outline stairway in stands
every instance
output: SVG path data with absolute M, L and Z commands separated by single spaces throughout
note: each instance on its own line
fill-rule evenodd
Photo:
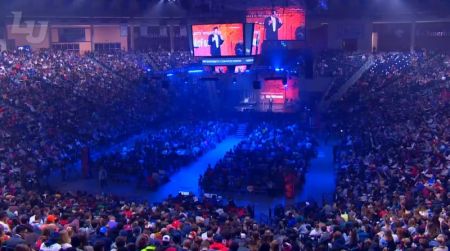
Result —
M 248 125 L 247 123 L 241 123 L 243 124 L 239 124 L 237 129 L 236 132 L 236 136 L 240 138 L 242 138 L 246 137 L 247 133 L 247 129 Z
M 322 111 L 325 111 L 332 102 L 340 99 L 362 76 L 374 63 L 375 61 L 372 55 L 370 55 L 366 63 L 357 71 L 340 87 L 336 93 L 333 93 L 328 99 L 324 98 L 328 96 L 327 92 L 325 95 L 324 95 L 319 106 Z

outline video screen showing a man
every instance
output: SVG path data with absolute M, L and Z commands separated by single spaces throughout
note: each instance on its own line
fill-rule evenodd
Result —
M 264 22 L 265 32 L 266 36 L 266 40 L 277 40 L 279 39 L 278 32 L 281 27 L 282 27 L 283 23 L 282 21 L 275 10 L 273 10 L 270 16 L 267 17 Z
M 278 40 L 305 40 L 305 12 L 303 8 L 297 7 L 253 7 L 248 9 L 246 19 L 247 23 L 254 23 L 254 38 L 253 45 L 254 49 L 252 52 L 256 55 L 261 51 L 259 47 L 263 41 Z
M 244 40 L 243 25 L 242 23 L 233 23 L 229 24 L 201 24 L 192 26 L 192 39 L 194 52 L 194 56 L 199 57 L 215 57 L 238 56 L 243 55 L 243 44 Z
M 218 27 L 214 27 L 213 29 L 213 33 L 208 37 L 208 44 L 210 47 L 210 52 L 211 56 L 221 56 L 221 47 L 225 40 L 223 38 L 219 31 Z

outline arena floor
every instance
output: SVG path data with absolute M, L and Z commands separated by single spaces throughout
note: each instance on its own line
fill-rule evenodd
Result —
M 105 188 L 101 189 L 96 178 L 88 179 L 75 178 L 80 175 L 72 174 L 72 179 L 64 182 L 55 180 L 54 186 L 63 192 L 68 191 L 88 191 L 92 193 L 104 193 L 117 195 L 126 197 L 130 199 L 142 201 L 159 202 L 167 198 L 170 194 L 175 195 L 182 191 L 192 192 L 196 194 L 201 193 L 198 180 L 199 176 L 204 173 L 209 163 L 213 166 L 231 149 L 239 143 L 241 139 L 235 136 L 231 136 L 222 141 L 217 147 L 204 155 L 195 162 L 185 167 L 180 168 L 180 170 L 172 176 L 170 181 L 157 189 L 156 191 L 148 191 L 141 189 L 136 189 L 134 184 L 110 184 Z M 224 197 L 233 200 L 240 205 L 254 205 L 256 215 L 264 214 L 268 214 L 268 210 L 278 204 L 287 205 L 304 201 L 315 201 L 320 204 L 332 201 L 335 188 L 335 171 L 333 165 L 332 144 L 321 142 L 318 151 L 318 157 L 312 161 L 311 166 L 306 174 L 305 183 L 302 189 L 296 192 L 296 198 L 288 201 L 284 196 L 270 197 L 265 195 L 243 194 L 225 194 Z M 133 139 L 119 145 L 104 150 L 105 153 L 133 143 L 139 136 Z M 96 152 L 95 157 L 101 156 L 101 152 Z

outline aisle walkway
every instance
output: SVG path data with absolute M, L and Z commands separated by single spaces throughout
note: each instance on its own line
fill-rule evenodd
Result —
M 103 189 L 100 188 L 97 179 L 80 179 L 69 182 L 61 183 L 57 187 L 62 191 L 88 191 L 92 193 L 104 193 L 117 195 L 126 197 L 130 199 L 141 200 L 148 200 L 152 202 L 160 202 L 167 198 L 171 194 L 175 195 L 180 191 L 189 191 L 199 195 L 199 189 L 198 180 L 200 175 L 203 174 L 209 163 L 213 166 L 225 155 L 225 153 L 231 149 L 239 143 L 241 139 L 233 136 L 230 136 L 223 141 L 214 149 L 210 151 L 193 163 L 185 167 L 181 167 L 179 171 L 172 176 L 170 181 L 164 185 L 160 187 L 155 191 L 150 191 L 141 189 L 139 190 L 135 188 L 135 184 L 111 184 L 107 187 Z
M 309 170 L 306 175 L 305 182 L 304 186 L 301 193 L 297 197 L 296 201 L 315 201 L 320 204 L 324 202 L 332 202 L 334 193 L 336 184 L 335 185 L 336 180 L 335 173 L 333 165 L 333 146 L 330 142 L 326 144 L 322 141 L 319 146 L 317 158 L 311 162 L 311 166 Z
M 147 200 L 151 202 L 160 202 L 167 198 L 170 194 L 175 195 L 181 191 L 192 192 L 199 196 L 200 192 L 198 181 L 199 176 L 203 174 L 210 163 L 213 166 L 224 156 L 226 152 L 235 147 L 242 139 L 231 135 L 219 144 L 212 150 L 201 157 L 195 162 L 182 168 L 172 176 L 170 181 L 155 191 L 141 190 L 135 189 L 135 184 L 110 184 L 107 188 L 101 189 L 98 184 L 97 179 L 81 180 L 78 179 L 68 183 L 60 183 L 59 188 L 63 191 L 88 191 L 92 193 L 102 193 L 113 194 L 126 197 L 135 200 Z M 254 205 L 257 217 L 268 213 L 268 209 L 272 208 L 278 204 L 288 205 L 303 201 L 315 201 L 321 205 L 323 201 L 332 202 L 335 186 L 335 174 L 332 161 L 333 157 L 332 148 L 332 144 L 325 144 L 321 141 L 318 151 L 318 157 L 312 161 L 309 169 L 306 174 L 305 183 L 302 189 L 298 191 L 295 199 L 287 200 L 284 195 L 273 197 L 269 197 L 266 195 L 242 194 L 226 194 L 225 197 L 232 199 L 241 206 Z
M 241 140 L 240 138 L 234 137 L 233 136 L 226 139 L 222 142 L 213 150 L 207 153 L 196 161 L 190 165 L 181 168 L 180 171 L 171 177 L 171 181 L 161 187 L 155 192 L 150 193 L 148 199 L 153 202 L 158 202 L 163 200 L 168 197 L 168 195 L 177 193 L 180 191 L 192 192 L 198 196 L 200 192 L 199 185 L 199 176 L 204 174 L 209 164 L 213 167 L 225 154 L 225 153 L 235 147 Z

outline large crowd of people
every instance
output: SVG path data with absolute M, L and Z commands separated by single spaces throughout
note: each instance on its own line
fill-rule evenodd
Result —
M 322 205 L 314 202 L 304 202 L 294 206 L 278 207 L 273 210 L 273 220 L 268 224 L 256 222 L 251 208 L 238 207 L 232 201 L 224 202 L 214 195 L 203 198 L 180 194 L 155 205 L 108 196 L 36 190 L 32 185 L 36 178 L 52 168 L 65 166 L 81 147 L 110 143 L 152 124 L 174 108 L 168 102 L 170 91 L 153 84 L 142 85 L 139 80 L 146 72 L 140 68 L 143 59 L 149 66 L 165 60 L 166 56 L 144 57 L 138 54 L 121 52 L 113 55 L 96 54 L 81 56 L 73 53 L 49 51 L 33 52 L 24 51 L 2 52 L 0 56 L 0 173 L 0 243 L 3 250 L 26 251 L 33 250 L 54 251 L 65 250 L 124 251 L 229 250 L 288 251 L 311 250 L 428 250 L 445 251 L 449 249 L 450 198 L 450 54 L 424 51 L 405 53 L 379 53 L 374 55 L 374 64 L 341 99 L 333 103 L 325 116 L 326 130 L 339 138 L 334 148 L 337 183 L 334 202 Z M 258 124 L 247 138 L 200 178 L 204 190 L 218 193 L 257 192 L 272 194 L 286 190 L 286 184 L 299 184 L 317 145 L 316 136 L 293 123 L 284 124 L 280 122 Z M 203 122 L 193 125 L 175 125 L 152 134 L 128 151 L 98 159 L 96 165 L 109 171 L 121 173 L 143 167 L 142 172 L 151 186 L 156 185 L 182 164 L 190 162 L 222 139 L 233 128 L 230 124 L 219 122 Z M 347 79 L 364 60 L 362 55 L 351 68 L 341 65 L 332 57 L 338 75 Z M 160 69 L 176 67 L 173 61 Z M 176 61 L 185 62 L 181 54 Z
M 90 53 L 90 56 L 119 75 L 127 79 L 134 81 L 138 81 L 140 76 L 146 71 L 157 72 L 165 72 L 196 64 L 197 62 L 188 51 L 175 51 L 171 52 L 162 50 L 155 51 L 135 52 L 127 52 L 119 50 L 112 50 L 114 51 L 102 52 L 98 52 Z
M 106 171 L 106 182 L 102 181 L 102 185 L 107 182 L 122 181 L 130 182 L 129 178 L 136 179 L 135 184 L 140 187 L 148 187 L 154 189 L 170 180 L 170 176 L 181 167 L 190 163 L 205 153 L 213 148 L 225 138 L 229 134 L 235 131 L 233 124 L 216 121 L 206 121 L 204 122 L 175 124 L 150 133 L 144 140 L 138 140 L 132 149 L 125 148 L 113 154 L 104 156 L 94 162 L 94 166 L 99 170 Z
M 146 53 L 147 57 L 151 60 L 156 68 L 155 70 L 160 71 L 166 71 L 175 69 L 194 64 L 198 63 L 192 56 L 190 52 L 186 51 L 177 51 L 173 52 L 163 51 L 151 51 Z
M 151 69 L 152 66 L 149 58 L 148 58 L 142 53 L 138 53 L 126 52 L 118 50 L 105 53 L 103 52 L 98 53 L 96 52 L 90 54 L 90 56 L 105 67 L 106 67 L 116 74 L 130 81 L 139 82 L 148 69 Z
M 185 107 L 191 119 L 193 114 L 189 107 L 176 103 L 181 97 L 169 88 L 161 88 L 161 81 L 151 80 L 146 75 L 150 62 L 145 53 L 126 53 L 121 51 L 80 55 L 74 52 L 65 51 L 43 50 L 33 52 L 26 50 L 0 52 L 0 119 L 2 126 L 0 130 L 1 144 L 0 149 L 2 166 L 15 173 L 22 169 L 30 182 L 35 183 L 36 177 L 46 176 L 53 169 L 59 169 L 79 158 L 80 150 L 84 147 L 94 147 L 110 144 L 146 129 L 175 113 L 179 119 L 184 116 L 183 111 Z M 189 92 L 180 94 L 190 96 Z
M 449 227 L 449 182 L 450 90 L 450 58 L 449 54 L 420 51 L 413 53 L 386 53 L 375 55 L 376 63 L 340 101 L 333 105 L 329 115 L 331 130 L 338 131 L 342 130 L 342 142 L 336 146 L 335 152 L 338 169 L 338 179 L 335 204 L 327 209 L 333 209 L 349 219 L 353 226 L 348 229 L 356 238 L 348 243 L 355 246 L 364 245 L 376 246 L 390 250 L 447 250 Z M 360 233 L 366 235 L 365 240 L 361 240 Z
M 292 185 L 298 189 L 301 187 L 306 169 L 311 159 L 315 156 L 317 143 L 313 136 L 308 132 L 300 128 L 299 124 L 293 123 L 263 123 L 256 127 L 250 135 L 239 143 L 233 150 L 225 154 L 224 158 L 214 167 L 209 167 L 203 176 L 200 181 L 203 189 L 210 192 L 225 191 L 233 193 L 240 193 L 244 192 L 269 194 L 273 195 L 287 192 L 291 196 L 294 192 L 292 187 L 288 188 L 289 192 L 285 191 L 287 186 Z

